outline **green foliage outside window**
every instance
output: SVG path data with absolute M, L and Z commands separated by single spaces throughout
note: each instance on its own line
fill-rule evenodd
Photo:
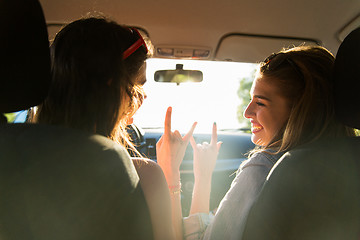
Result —
M 250 132 L 251 125 L 249 120 L 243 117 L 243 114 L 246 108 L 250 101 L 250 90 L 256 73 L 256 69 L 254 69 L 253 73 L 248 77 L 244 77 L 239 80 L 239 88 L 237 92 L 237 94 L 240 99 L 240 103 L 238 106 L 237 110 L 237 114 L 238 120 L 241 125 L 243 129 L 245 129 Z
M 8 113 L 3 115 L 7 118 L 7 122 L 9 123 L 11 123 L 15 120 L 16 116 L 16 113 Z

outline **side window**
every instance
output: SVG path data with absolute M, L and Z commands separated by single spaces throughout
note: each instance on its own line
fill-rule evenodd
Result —
M 5 116 L 7 119 L 8 123 L 24 123 L 26 121 L 27 111 L 28 110 L 24 110 L 22 111 L 10 113 L 5 114 Z

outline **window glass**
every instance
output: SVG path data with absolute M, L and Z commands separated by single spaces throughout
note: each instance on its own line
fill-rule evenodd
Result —
M 150 59 L 147 62 L 147 81 L 144 87 L 147 97 L 142 105 L 134 117 L 134 123 L 145 129 L 163 129 L 165 113 L 168 106 L 173 106 L 172 123 L 172 128 L 180 130 L 182 132 L 187 132 L 194 121 L 198 122 L 196 132 L 211 132 L 213 122 L 217 123 L 218 129 L 227 130 L 243 130 L 249 128 L 249 121 L 243 117 L 243 112 L 249 101 L 249 92 L 258 64 L 227 62 L 184 60 Z M 176 64 L 183 64 L 183 68 L 189 70 L 201 70 L 203 73 L 203 81 L 199 83 L 192 83 L 188 82 L 177 85 L 174 83 L 154 82 L 154 71 L 168 69 L 175 69 Z M 9 123 L 25 122 L 27 111 L 20 111 L 20 112 L 6 114 Z
M 27 111 L 25 110 L 21 111 L 19 111 L 17 112 L 4 114 L 7 119 L 8 123 L 21 123 L 25 122 L 27 114 Z
M 242 128 L 248 128 L 248 120 L 244 119 L 242 113 L 248 103 L 249 95 L 249 91 L 258 64 L 227 62 L 184 60 L 150 59 L 147 62 L 147 81 L 144 87 L 147 97 L 143 104 L 134 117 L 134 123 L 145 129 L 158 128 L 163 128 L 165 113 L 168 106 L 173 106 L 172 123 L 172 128 L 180 130 L 184 132 L 188 131 L 194 121 L 199 122 L 196 131 L 201 132 L 207 132 L 211 131 L 212 123 L 216 122 L 219 129 L 234 130 Z M 174 83 L 154 82 L 154 74 L 156 70 L 175 69 L 176 64 L 183 64 L 183 69 L 190 70 L 201 70 L 203 73 L 203 81 L 199 83 L 181 83 L 179 86 Z

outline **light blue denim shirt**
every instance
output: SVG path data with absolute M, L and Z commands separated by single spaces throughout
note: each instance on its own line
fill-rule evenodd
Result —
M 184 219 L 185 240 L 196 239 L 220 239 L 224 240 L 233 239 L 240 239 L 242 235 L 248 212 L 256 199 L 265 181 L 268 174 L 273 166 L 282 154 L 273 155 L 263 151 L 254 154 L 249 159 L 242 163 L 238 170 L 235 178 L 232 183 L 230 188 L 222 200 L 214 217 L 205 214 L 196 214 Z

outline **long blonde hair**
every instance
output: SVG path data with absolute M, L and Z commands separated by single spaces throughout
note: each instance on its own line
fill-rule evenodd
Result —
M 290 105 L 290 114 L 286 123 L 273 138 L 268 145 L 254 150 L 274 149 L 276 153 L 288 151 L 300 145 L 308 143 L 324 137 L 354 136 L 354 130 L 348 127 L 336 120 L 334 110 L 332 71 L 334 61 L 334 57 L 329 51 L 322 47 L 318 46 L 301 46 L 281 51 L 268 57 L 264 62 L 260 64 L 259 73 L 271 84 L 277 87 L 280 94 L 288 100 Z

